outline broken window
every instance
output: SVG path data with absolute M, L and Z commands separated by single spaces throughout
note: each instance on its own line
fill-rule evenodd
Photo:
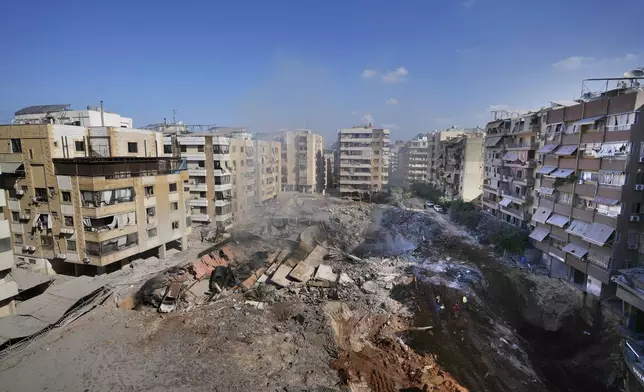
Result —
M 614 131 L 619 131 L 630 130 L 632 125 L 636 123 L 638 119 L 638 112 L 631 112 L 629 113 L 624 113 L 615 115 L 611 115 L 607 117 L 606 122 L 606 128 L 609 132 Z
M 173 202 L 170 204 L 171 210 L 171 211 L 175 211 L 178 210 L 178 202 Z
M 11 151 L 13 153 L 22 153 L 22 149 L 21 140 L 19 139 L 10 139 Z
M 78 152 L 84 152 L 85 150 L 85 146 L 84 141 L 75 141 L 75 150 Z
M 164 151 L 162 151 L 166 154 L 171 154 L 172 152 L 172 146 L 170 145 L 164 145 L 163 148 Z
M 61 196 L 63 204 L 64 203 L 70 203 L 72 202 L 71 197 L 71 193 L 68 191 L 61 191 Z
M 128 153 L 137 153 L 138 151 L 138 144 L 135 142 L 128 142 L 127 146 L 128 148 Z
M 173 221 L 172 224 L 172 230 L 178 230 L 179 228 L 179 222 L 177 221 Z
M 169 192 L 174 193 L 172 192 L 177 192 L 177 183 L 169 183 Z
M 134 200 L 134 193 L 133 188 L 121 188 L 121 189 L 98 191 L 81 191 L 81 199 L 83 206 L 93 208 L 109 205 L 117 204 L 126 202 L 130 202 Z
M 74 223 L 73 216 L 64 216 L 64 225 L 67 226 L 74 226 Z
M 152 238 L 157 236 L 157 228 L 152 228 L 147 230 L 147 236 L 148 238 Z

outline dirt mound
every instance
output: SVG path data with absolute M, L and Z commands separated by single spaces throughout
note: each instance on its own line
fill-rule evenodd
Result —
M 432 357 L 418 355 L 406 345 L 400 337 L 396 337 L 395 332 L 396 327 L 405 327 L 401 321 L 361 311 L 353 311 L 345 304 L 336 302 L 326 304 L 326 310 L 330 317 L 335 339 L 339 349 L 338 358 L 332 362 L 333 368 L 337 370 L 343 381 L 349 385 L 352 391 L 369 390 L 376 392 L 394 392 L 402 390 L 409 390 L 451 392 L 463 392 L 468 390 L 461 386 L 448 374 L 441 369 Z

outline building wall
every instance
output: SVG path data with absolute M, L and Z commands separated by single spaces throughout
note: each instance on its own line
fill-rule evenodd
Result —
M 234 220 L 242 220 L 250 213 L 255 206 L 259 196 L 256 190 L 256 169 L 254 165 L 255 159 L 248 159 L 248 154 L 253 148 L 253 141 L 248 138 L 230 138 L 230 151 L 232 171 L 232 194 L 233 216 Z
M 464 159 L 462 163 L 460 191 L 461 196 L 464 201 L 469 202 L 478 198 L 482 194 L 483 171 L 483 137 L 469 137 L 465 139 L 465 146 Z
M 324 138 L 320 135 L 314 133 L 309 130 L 296 130 L 292 131 L 284 131 L 277 139 L 281 144 L 281 181 L 283 190 L 287 191 L 314 192 L 320 192 L 326 187 L 326 179 L 324 169 Z
M 5 211 L 5 217 L 11 220 L 12 241 L 15 256 L 19 261 L 29 263 L 33 269 L 48 273 L 89 273 L 85 266 L 94 266 L 94 272 L 103 272 L 102 268 L 142 252 L 162 245 L 172 240 L 180 240 L 184 248 L 187 242 L 185 237 L 191 231 L 186 226 L 186 203 L 188 196 L 184 191 L 184 181 L 188 180 L 187 172 L 154 176 L 111 179 L 103 177 L 90 177 L 57 175 L 52 158 L 65 158 L 72 147 L 71 140 L 80 140 L 81 130 L 85 130 L 85 140 L 89 140 L 90 131 L 82 127 L 73 130 L 65 125 L 35 125 L 0 126 L 0 161 L 5 162 L 15 162 L 24 164 L 24 176 L 13 177 L 7 185 L 3 172 L 5 195 L 9 201 L 9 209 Z M 133 201 L 93 208 L 82 205 L 80 192 L 111 190 L 130 187 L 134 193 Z M 98 232 L 85 232 L 83 218 L 98 218 L 128 212 L 135 212 L 136 225 L 117 230 Z M 107 255 L 97 256 L 87 254 L 85 241 L 103 241 L 133 233 L 138 233 L 137 243 L 130 247 Z M 117 129 L 107 128 L 109 136 L 107 144 L 113 153 L 118 152 L 123 141 L 136 140 L 138 145 L 154 145 L 158 135 L 150 130 L 148 140 L 140 139 L 140 133 L 124 132 L 120 133 Z M 51 221 L 51 228 L 40 230 L 34 228 L 37 214 L 48 217 Z M 9 140 L 19 135 L 23 153 L 12 153 Z M 147 223 L 146 207 L 156 207 L 156 223 Z M 146 197 L 144 186 L 153 186 L 155 190 L 153 197 Z M 71 136 L 65 143 L 58 138 L 64 130 Z M 171 181 L 177 184 L 177 191 L 170 194 L 168 185 Z M 157 227 L 157 235 L 149 238 L 147 230 Z M 44 196 L 36 203 L 37 189 L 42 190 Z M 176 211 L 169 211 L 170 203 L 177 203 Z M 172 230 L 172 222 L 178 222 L 178 228 Z
M 365 195 L 371 192 L 379 192 L 388 184 L 389 168 L 389 130 L 370 127 L 356 127 L 339 130 L 340 166 L 339 181 L 340 191 L 341 196 Z
M 8 315 L 15 314 L 15 302 L 14 298 L 18 293 L 18 286 L 10 274 L 11 270 L 14 266 L 14 260 L 11 242 L 11 232 L 10 223 L 4 214 L 0 216 L 0 317 Z M 0 209 L 6 212 L 7 206 L 6 199 L 3 191 L 0 195 Z
M 101 118 L 101 112 L 94 110 L 70 110 L 63 112 L 58 112 L 50 113 L 49 116 L 53 117 L 56 124 L 63 124 L 76 125 L 86 127 L 99 127 L 101 126 L 123 128 L 133 128 L 133 122 L 131 118 L 123 117 L 116 113 L 106 112 L 103 113 L 103 121 Z M 46 113 L 34 114 L 14 116 L 14 124 L 31 124 L 40 123 L 45 120 Z
M 282 188 L 280 171 L 281 143 L 277 141 L 273 141 L 253 140 L 253 147 L 255 151 L 256 173 L 255 181 L 256 181 L 255 189 L 258 190 L 258 201 L 263 202 L 274 198 L 280 193 Z

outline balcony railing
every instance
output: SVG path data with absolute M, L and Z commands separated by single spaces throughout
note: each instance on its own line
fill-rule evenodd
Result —
M 110 254 L 138 245 L 138 233 L 134 233 L 124 236 L 115 238 L 99 243 L 86 241 L 86 251 L 88 255 L 103 257 Z

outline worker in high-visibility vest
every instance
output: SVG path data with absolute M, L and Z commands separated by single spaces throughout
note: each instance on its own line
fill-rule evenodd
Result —
M 467 297 L 465 295 L 462 297 L 463 309 L 465 309 L 466 308 L 468 301 Z

